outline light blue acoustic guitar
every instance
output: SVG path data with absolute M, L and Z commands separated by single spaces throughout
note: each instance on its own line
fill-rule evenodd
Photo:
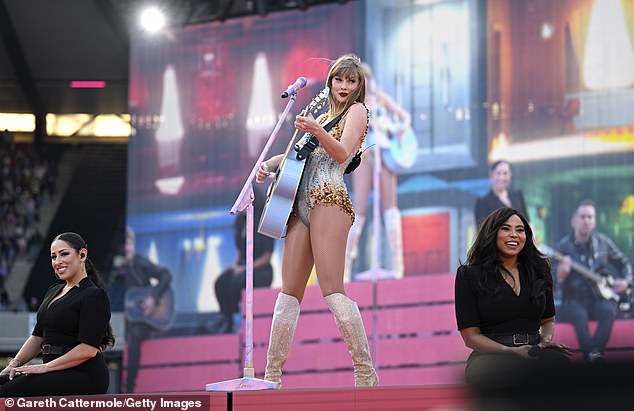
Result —
M 383 160 L 387 168 L 396 173 L 401 173 L 411 168 L 416 162 L 418 151 L 418 141 L 416 136 L 411 127 L 408 127 L 406 131 L 404 131 L 401 137 L 392 136 L 388 148 L 383 150 Z
M 146 312 L 144 305 L 146 297 L 153 296 L 153 288 L 150 286 L 141 286 L 137 287 L 131 287 L 126 291 L 125 298 L 125 311 L 127 316 L 127 320 L 131 322 L 141 322 L 157 330 L 166 330 L 170 328 L 175 312 L 175 304 L 174 293 L 172 289 L 168 288 L 158 300 L 155 308 L 150 312 Z
M 400 123 L 393 121 L 387 114 L 381 114 L 375 118 L 373 122 L 374 140 L 368 140 L 368 146 L 375 142 L 381 150 L 382 159 L 386 167 L 394 173 L 401 173 L 406 171 L 412 167 L 415 163 L 418 155 L 418 142 L 417 137 L 411 127 L 407 127 L 399 137 L 398 132 L 402 126 Z
M 280 240 L 284 234 L 295 199 L 297 191 L 304 169 L 306 159 L 297 160 L 297 152 L 310 137 L 307 133 L 299 139 L 295 145 L 296 130 L 288 145 L 273 181 L 269 187 L 267 198 L 259 224 L 258 233 Z M 325 87 L 309 104 L 303 111 L 314 118 L 326 106 L 329 88 Z

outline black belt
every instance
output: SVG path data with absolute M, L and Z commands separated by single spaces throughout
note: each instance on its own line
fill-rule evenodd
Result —
M 48 354 L 57 355 L 62 355 L 68 352 L 74 348 L 75 347 L 69 347 L 53 346 L 49 344 L 46 343 L 41 345 L 41 353 L 44 355 L 50 355 Z
M 516 346 L 527 345 L 535 345 L 539 343 L 540 339 L 539 333 L 533 332 L 530 333 L 526 332 L 519 332 L 521 333 L 505 334 L 483 334 L 487 337 L 497 342 L 510 347 Z

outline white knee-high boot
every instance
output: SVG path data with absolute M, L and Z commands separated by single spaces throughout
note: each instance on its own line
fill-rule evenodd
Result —
M 281 382 L 282 368 L 286 361 L 292 345 L 300 310 L 300 304 L 296 297 L 286 294 L 280 292 L 276 300 L 272 322 L 269 344 L 267 354 L 267 361 L 264 379 L 268 381 L 277 382 L 281 389 Z
M 397 207 L 393 207 L 383 212 L 383 216 L 388 240 L 390 248 L 392 265 L 391 264 L 391 269 L 396 278 L 402 278 L 404 274 L 403 241 L 402 243 L 402 230 L 401 215 Z
M 358 215 L 349 231 L 346 248 L 346 253 L 344 271 L 344 281 L 348 282 L 352 280 L 352 269 L 353 263 L 357 256 L 358 252 L 358 244 L 365 222 L 365 216 Z
M 378 385 L 378 375 L 373 367 L 369 349 L 368 342 L 360 312 L 356 303 L 343 294 L 339 293 L 335 293 L 325 297 L 326 302 L 330 310 L 333 314 L 337 325 L 351 355 L 354 369 L 354 373 L 355 387 L 370 387 Z

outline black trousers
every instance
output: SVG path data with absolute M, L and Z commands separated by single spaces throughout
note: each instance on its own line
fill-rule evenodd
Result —
M 220 307 L 220 310 L 224 317 L 227 323 L 233 326 L 233 314 L 239 311 L 239 304 L 241 300 L 242 292 L 246 285 L 246 273 L 234 274 L 233 269 L 227 269 L 221 273 L 215 283 L 215 294 Z M 272 266 L 267 266 L 259 269 L 255 269 L 253 273 L 253 284 L 254 288 L 261 287 L 268 287 L 272 284 Z
M 524 358 L 512 353 L 486 353 L 472 352 L 467 361 L 467 365 L 465 369 L 465 379 L 467 384 L 476 388 L 485 390 L 496 389 L 509 383 L 509 381 L 520 381 L 523 376 L 523 372 L 535 368 L 540 369 L 547 369 L 551 367 L 565 366 L 570 364 L 570 359 L 565 354 L 558 350 L 553 348 L 540 348 L 537 346 L 533 346 L 531 358 Z
M 611 334 L 612 329 L 617 313 L 617 304 L 613 301 L 597 298 L 596 297 L 583 300 L 575 299 L 567 299 L 563 301 L 562 309 L 564 318 L 568 322 L 572 323 L 575 329 L 580 348 L 585 355 L 593 351 L 604 353 L 607 344 Z M 589 320 L 597 320 L 597 327 L 595 333 L 591 334 L 589 328 Z
M 104 394 L 108 391 L 109 379 L 109 373 L 107 365 L 100 352 L 96 356 L 72 368 L 40 374 L 23 375 L 0 385 L 0 397 L 10 398 L 15 397 L 55 396 L 76 395 L 89 395 Z M 43 359 L 44 363 L 50 361 L 60 356 L 47 355 Z
M 138 374 L 140 360 L 141 346 L 143 340 L 149 338 L 153 330 L 153 329 L 144 323 L 140 322 L 128 322 L 126 329 L 127 356 L 126 371 L 126 381 L 125 392 L 130 393 L 135 392 L 137 374 Z

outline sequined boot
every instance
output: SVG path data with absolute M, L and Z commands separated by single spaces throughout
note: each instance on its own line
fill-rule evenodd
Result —
M 354 371 L 355 387 L 372 387 L 378 385 L 378 375 L 373 367 L 369 349 L 368 342 L 359 309 L 356 303 L 343 294 L 339 293 L 335 293 L 325 297 L 326 302 L 330 310 L 333 314 L 337 325 L 351 355 L 353 363 Z
M 280 292 L 276 300 L 272 322 L 269 344 L 267 354 L 267 361 L 264 379 L 268 381 L 277 382 L 281 389 L 281 382 L 282 368 L 286 361 L 292 345 L 295 331 L 297 325 L 300 309 L 299 301 L 293 296 L 286 294 Z
M 365 217 L 360 215 L 355 217 L 355 221 L 349 231 L 347 242 L 344 272 L 344 281 L 348 282 L 352 280 L 352 267 L 358 253 L 358 244 L 365 222 Z
M 398 208 L 394 207 L 384 211 L 383 216 L 385 224 L 387 238 L 388 238 L 390 248 L 392 272 L 395 274 L 395 278 L 402 278 L 404 274 L 403 243 L 402 245 L 402 229 L 401 216 Z

